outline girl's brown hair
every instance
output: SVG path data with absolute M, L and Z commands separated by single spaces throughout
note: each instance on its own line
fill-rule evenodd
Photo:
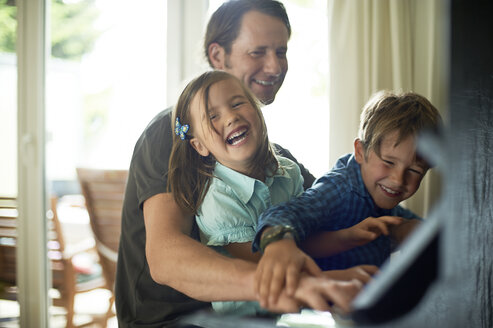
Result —
M 173 144 L 169 163 L 167 185 L 168 191 L 172 193 L 177 204 L 184 210 L 195 215 L 203 200 L 211 182 L 216 161 L 212 155 L 203 158 L 191 145 L 190 140 L 196 127 L 190 125 L 186 140 L 181 140 L 179 136 L 173 133 Z M 268 138 L 266 125 L 257 100 L 250 90 L 246 88 L 242 82 L 234 76 L 224 71 L 208 71 L 191 81 L 185 88 L 180 96 L 176 105 L 173 110 L 172 124 L 174 128 L 177 116 L 182 124 L 188 124 L 192 122 L 190 106 L 195 96 L 199 94 L 203 97 L 201 104 L 205 104 L 205 111 L 209 111 L 209 90 L 213 84 L 226 80 L 240 84 L 248 100 L 256 110 L 260 119 L 263 132 L 263 141 L 256 153 L 250 168 L 250 176 L 260 176 L 273 175 L 280 166 Z M 216 131 L 209 119 L 208 123 L 211 134 Z

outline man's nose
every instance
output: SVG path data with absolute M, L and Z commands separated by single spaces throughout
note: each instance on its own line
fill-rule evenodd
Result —
M 264 66 L 264 72 L 270 75 L 275 76 L 280 76 L 283 70 L 283 67 L 281 63 L 281 59 L 279 58 L 275 52 L 268 52 L 265 57 Z

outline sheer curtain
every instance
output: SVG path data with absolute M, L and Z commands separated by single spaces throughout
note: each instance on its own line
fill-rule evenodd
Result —
M 445 0 L 328 0 L 330 85 L 329 98 L 330 110 L 330 165 L 334 164 L 338 157 L 353 150 L 353 141 L 357 134 L 361 109 L 372 93 L 382 89 L 401 91 L 414 91 L 428 98 L 440 111 L 445 119 L 447 82 L 445 57 L 446 45 L 446 31 L 445 27 L 447 12 Z M 423 181 L 419 190 L 405 205 L 418 214 L 425 216 L 440 192 L 440 183 L 438 173 L 431 170 Z

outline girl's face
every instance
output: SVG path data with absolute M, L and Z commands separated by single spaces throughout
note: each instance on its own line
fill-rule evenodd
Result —
M 241 173 L 247 174 L 252 161 L 262 142 L 262 124 L 257 110 L 248 100 L 239 82 L 233 79 L 226 79 L 213 84 L 209 90 L 209 112 L 206 111 L 202 92 L 197 93 L 192 100 L 190 108 L 191 120 L 191 127 L 193 131 L 193 137 L 190 141 L 193 148 L 202 156 L 213 155 L 217 161 L 226 166 Z M 211 130 L 208 120 L 213 125 Z

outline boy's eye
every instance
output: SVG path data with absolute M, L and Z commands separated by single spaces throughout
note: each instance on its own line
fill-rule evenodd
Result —
M 393 165 L 394 163 L 392 161 L 384 160 L 383 161 L 388 165 Z
M 415 174 L 422 175 L 423 173 L 421 170 L 410 168 L 409 171 Z

